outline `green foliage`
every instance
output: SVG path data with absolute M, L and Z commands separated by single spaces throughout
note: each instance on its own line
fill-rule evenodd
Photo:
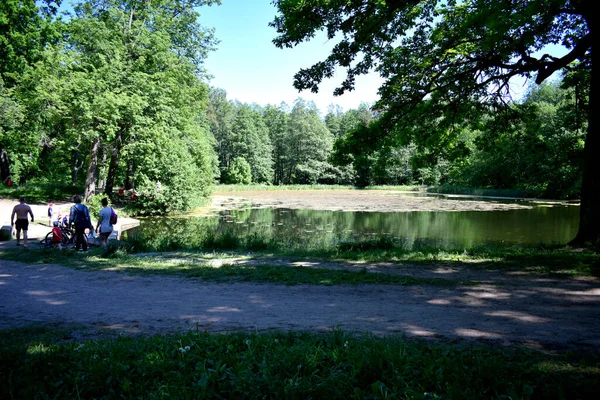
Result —
M 0 184 L 0 196 L 5 196 L 17 199 L 24 196 L 28 202 L 35 203 L 44 203 L 52 201 L 71 201 L 75 194 L 80 194 L 83 192 L 83 188 L 79 186 L 68 185 L 57 183 L 52 183 L 41 180 L 34 180 L 25 184 L 11 187 L 11 188 Z
M 519 189 L 549 198 L 577 198 L 580 192 L 582 171 L 584 138 L 587 127 L 583 119 L 579 125 L 573 125 L 572 119 L 566 115 L 574 113 L 577 107 L 572 90 L 560 89 L 558 81 L 531 89 L 521 104 L 515 105 L 512 115 L 498 113 L 492 118 L 483 118 L 480 132 L 475 138 L 475 148 L 469 162 L 458 174 L 458 179 L 471 185 L 501 189 Z
M 106 195 L 101 194 L 97 194 L 90 197 L 85 203 L 89 210 L 90 215 L 92 218 L 97 220 L 99 217 L 99 213 L 100 211 L 103 207 L 101 202 L 103 198 L 107 198 L 109 201 L 109 207 L 110 205 L 110 199 L 108 199 Z
M 7 383 L 0 388 L 0 396 L 7 398 L 65 397 L 70 398 L 210 398 L 221 397 L 241 399 L 268 398 L 321 398 L 338 399 L 361 398 L 459 398 L 468 399 L 497 398 L 594 398 L 600 387 L 598 376 L 600 364 L 596 354 L 560 354 L 523 349 L 514 349 L 469 343 L 440 343 L 408 339 L 395 335 L 377 337 L 367 334 L 350 334 L 338 330 L 324 334 L 283 332 L 210 334 L 193 332 L 170 335 L 103 338 L 86 341 L 75 341 L 64 331 L 32 327 L 0 333 L 0 379 Z
M 225 183 L 230 184 L 241 184 L 246 185 L 252 183 L 252 173 L 250 165 L 243 157 L 236 157 L 231 163 L 230 167 L 225 173 Z
M 209 0 L 194 0 L 181 7 L 180 1 L 163 0 L 139 5 L 119 0 L 101 2 L 83 1 L 76 4 L 67 22 L 55 26 L 60 29 L 62 40 L 47 46 L 36 57 L 37 63 L 24 71 L 17 88 L 13 92 L 2 91 L 2 103 L 15 99 L 20 103 L 23 118 L 15 111 L 0 124 L 11 128 L 15 138 L 8 147 L 11 173 L 20 175 L 26 180 L 36 176 L 60 182 L 75 184 L 85 183 L 86 199 L 95 192 L 95 183 L 105 183 L 107 195 L 111 195 L 116 182 L 123 182 L 138 193 L 138 200 L 131 207 L 139 213 L 153 214 L 190 208 L 205 201 L 215 176 L 216 164 L 213 142 L 205 116 L 208 88 L 201 81 L 203 76 L 202 61 L 215 44 L 213 34 L 196 23 L 198 12 L 194 7 L 216 3 Z
M 314 103 L 308 103 L 299 98 L 295 103 L 289 117 L 288 128 L 286 139 L 286 162 L 284 167 L 285 175 L 283 184 L 314 184 L 320 182 L 324 177 L 329 165 L 328 158 L 332 148 L 333 136 L 319 116 L 318 112 Z

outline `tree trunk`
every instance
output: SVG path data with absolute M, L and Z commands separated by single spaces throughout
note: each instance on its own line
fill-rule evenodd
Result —
M 596 244 L 600 243 L 600 174 L 597 173 L 597 167 L 598 163 L 596 159 L 600 153 L 600 143 L 598 135 L 595 131 L 595 110 L 593 106 L 594 97 L 593 82 L 598 80 L 596 79 L 592 68 L 589 98 L 588 123 L 588 129 L 584 148 L 583 175 L 582 179 L 579 228 L 576 237 L 568 244 L 572 246 L 577 246 L 589 243 Z M 592 61 L 594 56 L 592 52 Z
M 120 154 L 121 147 L 122 143 L 122 133 L 123 129 L 119 129 L 111 152 L 111 157 L 108 171 L 106 181 L 105 189 L 104 193 L 108 196 L 112 196 L 114 188 Z
M 128 163 L 127 168 L 127 172 L 125 182 L 125 189 L 130 190 L 134 188 L 134 183 L 132 177 L 133 177 L 134 167 L 133 161 L 131 158 Z
M 109 150 L 106 146 L 102 146 L 102 160 L 98 167 L 97 179 L 97 183 L 96 184 L 98 189 L 104 189 L 105 187 L 105 178 L 101 172 L 105 170 L 105 167 L 107 162 L 108 154 L 107 154 Z
M 96 180 L 98 165 L 98 155 L 100 144 L 99 137 L 96 136 L 93 140 L 90 146 L 90 158 L 86 177 L 85 192 L 84 197 L 87 202 L 91 196 L 95 194 Z
M 9 158 L 7 153 L 4 149 L 0 149 L 0 173 L 1 181 L 3 182 L 7 181 L 7 179 L 10 175 L 10 169 Z
M 72 183 L 73 185 L 77 185 L 79 177 L 79 171 L 82 167 L 82 163 L 80 160 L 80 153 L 78 148 L 77 148 L 73 150 L 72 155 L 72 162 L 71 169 Z

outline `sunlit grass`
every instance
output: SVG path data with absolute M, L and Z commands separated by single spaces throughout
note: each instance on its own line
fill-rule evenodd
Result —
M 402 269 L 413 271 L 426 271 L 437 266 L 457 267 L 461 269 L 488 270 L 537 274 L 551 274 L 557 277 L 590 276 L 600 276 L 600 255 L 592 250 L 574 252 L 570 248 L 561 246 L 483 246 L 470 249 L 459 249 L 453 250 L 422 247 L 415 249 L 397 248 L 384 241 L 349 243 L 334 247 L 307 249 L 286 249 L 270 244 L 264 247 L 253 244 L 252 250 L 244 246 L 243 239 L 227 238 L 227 246 L 218 247 L 219 240 L 212 240 L 211 250 L 199 249 L 183 249 L 165 252 L 158 251 L 142 252 L 130 243 L 114 242 L 106 252 L 96 248 L 87 253 L 78 253 L 72 250 L 40 249 L 32 248 L 28 251 L 12 247 L 0 249 L 0 258 L 36 264 L 51 263 L 89 270 L 98 270 L 102 269 L 140 274 L 173 275 L 192 277 L 214 282 L 230 282 L 235 281 L 280 283 L 289 285 L 300 284 L 330 285 L 347 284 L 379 284 L 412 285 L 424 284 L 441 286 L 472 285 L 477 282 L 457 280 L 408 276 Z M 392 267 L 384 271 L 368 272 L 361 264 L 391 263 Z M 311 266 L 300 265 L 304 261 L 309 262 Z

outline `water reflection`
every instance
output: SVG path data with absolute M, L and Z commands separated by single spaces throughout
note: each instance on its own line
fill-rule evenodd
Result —
M 179 240 L 189 246 L 199 245 L 205 236 L 229 231 L 240 237 L 254 235 L 287 243 L 294 247 L 327 245 L 346 240 L 355 240 L 384 236 L 408 244 L 415 241 L 427 241 L 441 247 L 453 248 L 457 246 L 465 248 L 486 244 L 501 242 L 512 244 L 549 244 L 566 243 L 575 236 L 578 226 L 579 206 L 537 206 L 532 208 L 500 211 L 430 212 L 352 212 L 276 209 L 252 209 L 227 211 L 212 217 L 161 218 L 143 219 L 139 227 L 128 232 L 128 237 L 136 237 L 146 242 L 172 240 Z

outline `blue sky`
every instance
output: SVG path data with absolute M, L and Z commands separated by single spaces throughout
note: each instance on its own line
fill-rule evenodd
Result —
M 245 103 L 270 104 L 279 105 L 282 101 L 291 106 L 298 97 L 315 102 L 325 116 L 329 104 L 339 104 L 344 111 L 357 108 L 361 102 L 371 104 L 378 99 L 377 90 L 383 82 L 376 72 L 369 75 L 357 77 L 354 91 L 335 97 L 332 92 L 342 81 L 345 76 L 343 69 L 338 69 L 334 78 L 322 82 L 318 95 L 307 91 L 298 92 L 293 86 L 293 77 L 296 72 L 326 58 L 334 44 L 323 34 L 317 36 L 307 43 L 303 43 L 291 49 L 278 49 L 272 42 L 276 35 L 275 29 L 268 26 L 276 14 L 276 10 L 269 0 L 222 0 L 222 4 L 198 9 L 201 15 L 199 22 L 206 28 L 215 28 L 215 35 L 220 41 L 216 51 L 210 53 L 205 63 L 208 73 L 213 76 L 209 85 L 226 90 L 229 100 L 238 100 Z M 519 99 L 528 88 L 523 77 L 517 77 L 512 80 L 511 91 L 514 99 Z M 553 46 L 551 52 L 558 56 L 564 55 L 564 49 L 558 50 Z
M 333 91 L 343 79 L 345 75 L 343 70 L 338 71 L 335 77 L 322 83 L 318 94 L 314 94 L 309 91 L 298 92 L 293 86 L 293 77 L 296 72 L 326 58 L 334 44 L 323 35 L 317 36 L 308 43 L 301 44 L 291 49 L 278 49 L 272 42 L 276 35 L 275 29 L 268 26 L 276 14 L 276 10 L 269 0 L 222 0 L 222 6 L 200 7 L 200 24 L 207 28 L 215 27 L 215 35 L 220 41 L 216 51 L 210 53 L 205 63 L 208 73 L 213 76 L 209 85 L 226 90 L 229 100 L 238 100 L 245 103 L 270 104 L 279 105 L 282 101 L 291 106 L 297 98 L 315 102 L 324 115 L 330 104 L 339 104 L 345 111 L 358 107 L 362 101 L 370 104 L 378 99 L 377 90 L 382 82 L 377 74 L 357 78 L 355 90 L 338 97 L 333 96 Z
M 245 103 L 256 103 L 260 105 L 287 103 L 290 107 L 298 97 L 308 101 L 314 101 L 324 116 L 330 104 L 340 105 L 344 111 L 357 108 L 362 102 L 372 105 L 378 98 L 377 91 L 383 80 L 375 73 L 357 77 L 354 91 L 348 92 L 341 96 L 333 96 L 334 89 L 339 86 L 345 76 L 343 69 L 339 69 L 334 77 L 321 83 L 319 93 L 315 94 L 308 91 L 298 92 L 293 86 L 293 77 L 296 72 L 326 58 L 334 44 L 323 34 L 318 35 L 309 42 L 301 44 L 291 49 L 278 49 L 272 42 L 276 35 L 275 29 L 268 26 L 277 13 L 270 0 L 222 0 L 222 5 L 204 6 L 197 10 L 200 14 L 199 23 L 206 28 L 214 28 L 216 37 L 220 42 L 215 51 L 209 53 L 205 66 L 209 74 L 213 76 L 208 84 L 226 90 L 229 100 L 238 100 Z M 516 78 L 511 86 L 513 98 L 518 99 L 527 90 L 523 78 Z M 61 9 L 70 9 L 71 0 L 64 0 Z M 560 57 L 565 53 L 564 49 L 557 52 L 553 47 L 553 54 Z

